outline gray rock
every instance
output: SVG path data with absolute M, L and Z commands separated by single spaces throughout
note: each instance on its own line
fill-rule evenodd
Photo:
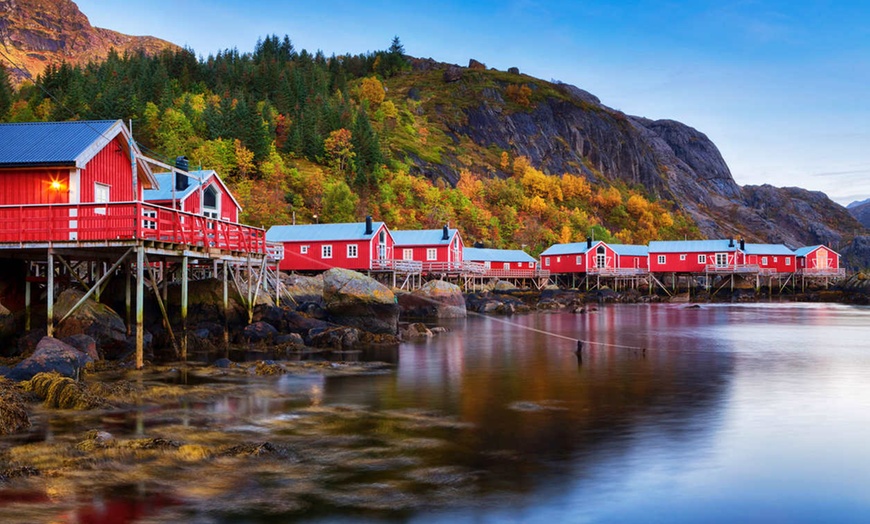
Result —
M 80 370 L 88 363 L 94 360 L 90 356 L 59 340 L 51 337 L 44 337 L 39 343 L 34 353 L 14 367 L 8 376 L 12 379 L 21 381 L 28 380 L 37 374 L 43 372 L 56 372 L 66 377 L 77 378 Z
M 457 66 L 448 66 L 444 71 L 443 75 L 443 79 L 445 83 L 453 83 L 461 80 L 463 75 L 463 69 Z
M 354 271 L 337 268 L 333 268 L 323 274 L 324 285 L 323 298 L 331 321 L 340 325 L 354 327 L 374 333 L 396 334 L 398 330 L 399 307 L 396 297 L 390 289 L 371 278 Z
M 90 336 L 82 334 L 76 334 L 62 339 L 63 342 L 73 347 L 86 354 L 94 360 L 99 360 L 99 356 L 96 341 Z
M 99 352 L 104 358 L 111 359 L 117 358 L 127 351 L 127 339 L 126 326 L 120 316 L 108 306 L 97 302 L 91 297 L 86 300 L 73 314 L 57 325 L 55 336 L 62 339 L 70 336 L 83 334 L 89 336 L 95 340 Z M 58 296 L 54 310 L 55 321 L 60 321 L 84 295 L 83 291 L 76 289 L 67 289 Z
M 474 70 L 484 70 L 486 69 L 486 65 L 484 63 L 480 62 L 475 59 L 471 58 L 469 62 L 468 68 Z
M 243 335 L 246 340 L 251 343 L 257 343 L 266 341 L 270 341 L 278 334 L 278 330 L 273 326 L 266 322 L 261 321 L 259 322 L 255 322 L 244 328 Z
M 402 293 L 397 296 L 404 315 L 411 317 L 460 318 L 465 318 L 467 314 L 465 300 L 460 288 L 454 284 L 440 280 L 431 280 L 412 293 Z
M 520 74 L 519 68 L 515 67 L 511 67 L 509 68 L 508 69 L 508 73 L 518 75 Z

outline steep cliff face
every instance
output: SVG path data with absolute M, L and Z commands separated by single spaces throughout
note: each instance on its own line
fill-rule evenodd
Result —
M 69 0 L 0 0 L 0 46 L 3 50 L 0 61 L 9 71 L 14 82 L 19 83 L 30 77 L 35 77 L 51 64 L 58 64 L 64 61 L 73 64 L 81 64 L 105 58 L 113 47 L 120 54 L 142 50 L 150 54 L 168 48 L 179 48 L 173 44 L 150 36 L 130 36 L 106 29 L 92 27 L 87 17 L 80 11 L 75 3 Z
M 866 201 L 865 202 L 855 203 L 852 204 L 847 208 L 849 213 L 865 227 L 870 228 L 870 202 Z
M 445 119 L 443 123 L 456 146 L 470 142 L 484 148 L 503 150 L 528 157 L 535 166 L 549 174 L 582 173 L 593 182 L 606 184 L 617 181 L 630 185 L 643 185 L 652 196 L 672 201 L 694 219 L 703 235 L 712 238 L 740 236 L 749 241 L 783 243 L 792 247 L 820 244 L 842 247 L 864 231 L 862 226 L 843 208 L 822 194 L 795 188 L 775 188 L 769 185 L 741 187 L 734 181 L 727 165 L 713 142 L 699 131 L 674 120 L 654 120 L 628 115 L 603 105 L 595 96 L 573 86 L 553 84 L 529 77 L 491 71 L 485 73 L 451 66 L 444 80 L 454 92 L 478 95 L 461 109 L 464 118 Z M 441 176 L 454 183 L 462 166 L 458 154 L 445 154 L 441 165 L 435 166 L 416 160 L 420 172 Z M 525 109 L 507 100 L 505 87 L 513 83 L 532 86 L 533 102 Z M 446 65 L 426 61 L 415 63 L 418 69 L 429 71 Z M 495 176 L 508 176 L 496 168 Z

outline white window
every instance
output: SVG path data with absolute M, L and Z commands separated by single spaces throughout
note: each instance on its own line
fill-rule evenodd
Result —
M 778 257 L 773 257 L 773 262 L 776 263 L 778 262 Z
M 706 264 L 706 255 L 702 254 L 700 255 L 698 255 L 698 263 L 701 264 Z
M 558 264 L 559 263 L 561 262 L 561 257 L 560 256 L 558 257 L 557 258 L 556 260 Z
M 98 183 L 95 182 L 94 187 L 94 203 L 108 203 L 110 200 L 110 186 L 106 184 Z M 95 209 L 95 214 L 106 214 L 106 207 L 99 207 Z
M 437 249 L 435 248 L 427 248 L 427 261 L 432 261 L 437 260 Z
M 657 261 L 658 259 L 658 264 L 665 264 L 666 262 L 666 255 L 658 255 Z
M 157 210 L 146 210 L 148 209 L 142 211 L 144 217 L 143 222 L 143 229 L 157 230 Z
M 332 258 L 332 246 L 330 245 L 324 245 L 322 246 L 321 247 L 321 258 L 328 259 Z
M 687 257 L 687 255 L 685 254 L 680 254 L 680 261 L 685 261 Z
M 785 264 L 786 266 L 790 266 L 791 264 L 791 260 L 788 256 L 785 260 Z
M 763 265 L 767 265 L 768 263 L 768 257 L 765 256 L 761 258 L 761 264 Z
M 409 249 L 405 248 L 407 249 L 403 249 L 403 260 L 413 260 L 413 249 Z
M 717 266 L 725 266 L 728 264 L 727 257 L 728 259 L 727 253 L 718 253 L 714 256 L 716 256 L 716 262 L 715 262 Z
M 529 268 L 533 268 L 534 267 L 534 263 L 533 262 L 529 262 L 528 265 Z
M 358 246 L 355 244 L 351 244 L 347 245 L 347 258 L 358 258 Z
M 510 264 L 509 262 L 505 262 L 503 265 L 503 269 L 508 270 L 510 269 Z
M 583 257 L 582 255 L 578 255 L 576 258 L 576 265 L 582 265 L 583 263 Z
M 550 265 L 550 259 L 549 257 L 544 259 L 545 265 L 549 267 Z
M 309 250 L 309 246 L 307 245 L 304 245 L 300 246 L 300 253 L 303 254 L 308 254 Z

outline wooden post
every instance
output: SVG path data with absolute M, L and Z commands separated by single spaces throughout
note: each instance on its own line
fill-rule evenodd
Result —
M 189 257 L 185 255 L 182 259 L 181 315 L 182 327 L 181 354 L 182 361 L 187 362 L 187 357 L 188 342 L 187 329 L 188 297 Z
M 135 308 L 136 340 L 136 369 L 142 369 L 144 365 L 144 266 L 145 250 L 144 245 L 140 244 L 136 250 L 136 304 Z
M 50 248 L 47 253 L 47 329 L 46 327 L 47 336 L 53 337 L 54 325 L 53 319 L 54 301 L 54 259 L 52 250 Z
M 125 293 L 126 319 L 126 333 L 129 337 L 132 333 L 132 276 L 129 262 L 125 264 L 125 280 L 126 278 Z
M 229 321 L 228 317 L 229 315 L 228 290 L 228 260 L 223 260 L 223 295 L 224 321 L 224 329 L 223 331 L 224 347 L 227 352 L 229 348 L 228 323 Z
M 25 331 L 28 332 L 31 330 L 31 314 L 32 310 L 31 301 L 31 288 L 32 284 L 29 278 L 25 282 Z M 28 269 L 28 277 L 30 276 Z

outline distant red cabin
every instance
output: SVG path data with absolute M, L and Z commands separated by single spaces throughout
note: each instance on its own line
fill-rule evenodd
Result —
M 159 173 L 155 175 L 159 185 L 159 189 L 148 190 L 144 191 L 144 199 L 148 202 L 224 221 L 237 222 L 242 208 L 220 177 L 212 170 L 189 171 L 189 176 L 179 173 Z
M 445 226 L 441 229 L 425 230 L 406 230 L 392 231 L 391 233 L 395 241 L 394 251 L 396 258 L 405 261 L 420 261 L 423 273 L 444 272 L 457 272 L 461 270 L 463 261 L 464 243 L 458 230 Z
M 798 271 L 806 275 L 818 275 L 822 276 L 839 275 L 843 274 L 844 272 L 840 265 L 840 255 L 826 246 L 822 245 L 818 245 L 799 248 L 795 253 L 797 260 Z
M 589 239 L 582 243 L 557 244 L 550 247 L 541 254 L 542 268 L 556 274 L 584 273 L 588 274 L 611 275 L 646 272 L 648 266 L 646 246 L 613 244 Z
M 540 273 L 537 260 L 523 250 L 494 249 L 488 248 L 466 248 L 463 254 L 466 269 L 486 276 L 500 278 L 527 278 L 536 276 Z
M 285 271 L 325 271 L 334 267 L 355 270 L 370 270 L 389 269 L 392 265 L 394 250 L 394 239 L 384 222 L 374 222 L 367 218 L 366 222 L 353 223 L 300 225 L 279 225 L 271 227 L 266 233 L 266 241 L 272 243 L 279 243 L 283 245 L 283 258 L 278 264 L 279 269 Z
M 744 245 L 745 261 L 746 265 L 757 267 L 760 273 L 772 274 L 795 273 L 797 269 L 796 256 L 794 252 L 787 247 L 781 244 L 747 244 Z
M 737 241 L 729 239 L 727 240 L 669 241 L 653 241 L 649 243 L 649 271 L 653 273 L 680 273 L 733 272 L 745 266 L 745 255 Z

